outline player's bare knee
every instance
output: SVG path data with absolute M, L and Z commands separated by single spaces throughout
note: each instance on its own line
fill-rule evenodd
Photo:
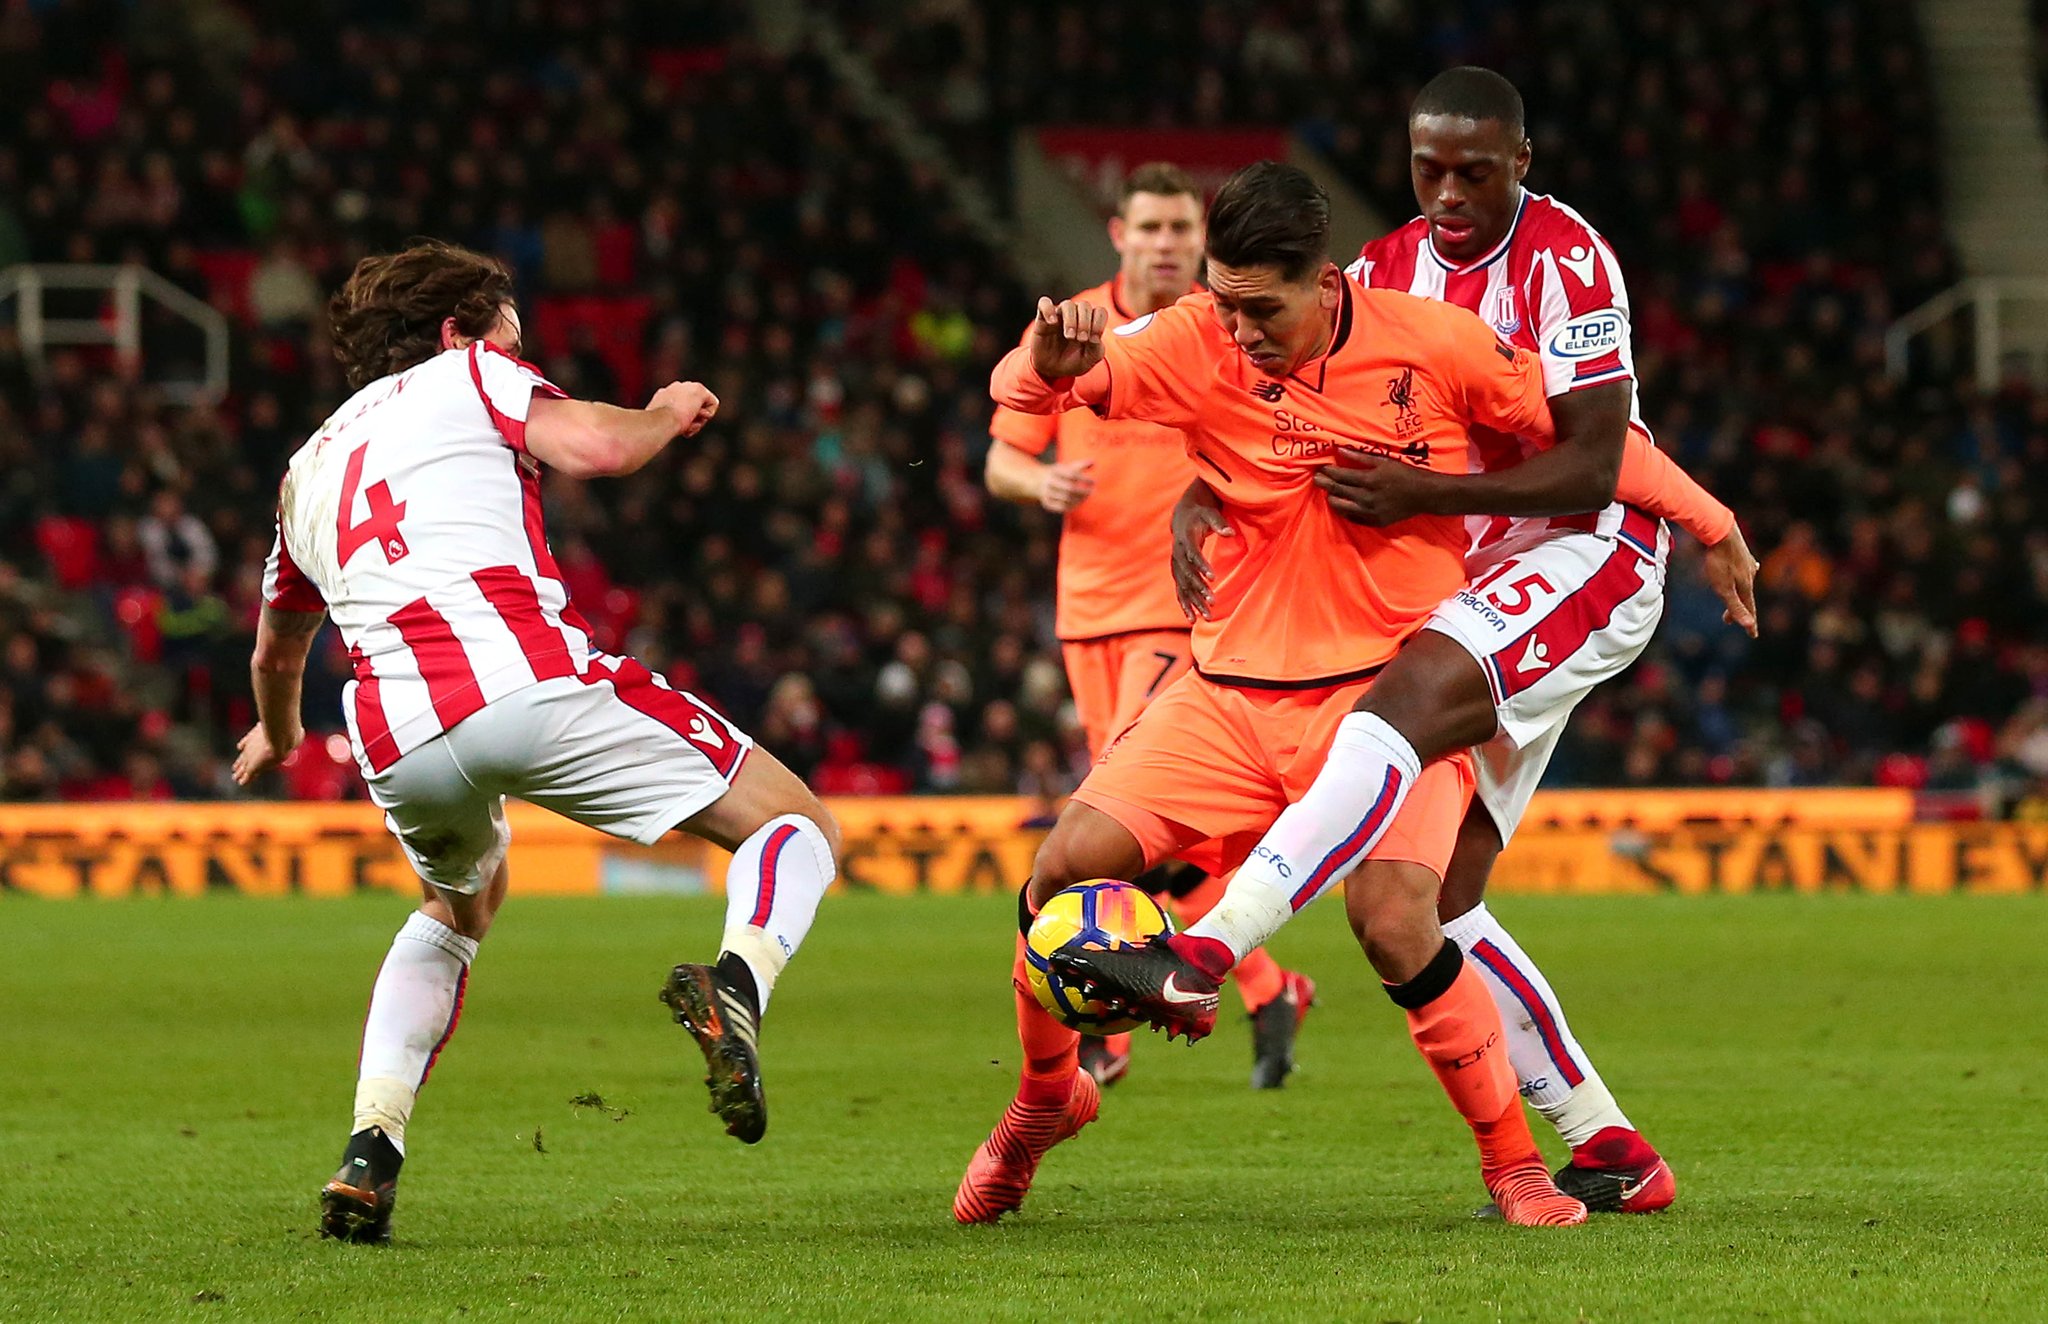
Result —
M 482 897 L 435 891 L 420 907 L 421 912 L 463 937 L 480 942 L 486 935 L 495 916 L 496 906 L 485 902 Z
M 826 840 L 835 864 L 842 859 L 844 842 L 842 830 L 835 816 L 820 803 L 818 813 L 813 820 Z
M 835 865 L 843 858 L 843 834 L 835 815 L 806 786 L 804 798 L 805 803 L 784 812 L 808 819 L 825 839 Z
M 1367 959 L 1383 980 L 1389 983 L 1403 983 L 1418 974 L 1442 946 L 1442 935 L 1433 913 L 1420 918 L 1412 914 L 1388 911 L 1374 915 L 1363 925 L 1355 928 Z
M 1131 831 L 1101 811 L 1077 802 L 1070 802 L 1037 852 L 1028 889 L 1030 904 L 1035 908 L 1062 889 L 1075 883 L 1105 878 L 1131 879 L 1145 867 L 1144 851 Z
M 1073 833 L 1063 834 L 1057 826 L 1041 845 L 1034 859 L 1031 877 L 1027 886 L 1030 904 L 1035 911 L 1060 890 L 1083 879 L 1075 868 L 1076 862 L 1070 847 Z
M 1370 863 L 1347 883 L 1346 912 L 1354 935 L 1375 971 L 1387 982 L 1403 982 L 1420 970 L 1441 947 L 1442 935 L 1435 911 L 1439 882 L 1434 872 L 1416 865 Z

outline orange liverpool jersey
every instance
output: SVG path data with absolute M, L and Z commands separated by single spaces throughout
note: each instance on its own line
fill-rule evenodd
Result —
M 999 406 L 990 425 L 991 436 L 1035 456 L 1055 447 L 1055 458 L 1064 462 L 1093 460 L 1094 492 L 1064 516 L 1059 549 L 1055 629 L 1060 640 L 1071 642 L 1136 631 L 1187 627 L 1187 619 L 1177 604 L 1170 571 L 1170 513 L 1194 472 L 1180 432 L 1142 421 L 1109 421 L 1082 407 L 1054 415 L 1029 414 Z M 1109 309 L 1112 327 L 1132 321 L 1119 296 L 1120 277 L 1076 295 L 1074 299 Z
M 1462 519 L 1423 515 L 1383 529 L 1355 525 L 1334 514 L 1312 476 L 1346 445 L 1446 472 L 1470 473 L 1470 429 L 1481 426 L 1546 442 L 1554 437 L 1537 356 L 1503 343 L 1476 315 L 1453 305 L 1386 290 L 1363 290 L 1345 281 L 1330 349 L 1284 380 L 1262 375 L 1221 327 L 1205 291 L 1105 336 L 1105 362 L 1081 378 L 1049 385 L 1038 378 L 1022 346 L 1000 364 L 991 385 L 997 401 L 1029 409 L 1088 402 L 1109 418 L 1137 418 L 1183 431 L 1198 473 L 1218 495 L 1238 537 L 1211 539 L 1205 551 L 1215 572 L 1211 619 L 1195 623 L 1195 667 L 1217 683 L 1293 688 L 1335 683 L 1381 666 L 1436 605 L 1462 585 L 1467 541 Z

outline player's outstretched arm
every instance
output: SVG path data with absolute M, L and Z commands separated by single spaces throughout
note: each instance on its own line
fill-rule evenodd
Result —
M 1315 480 L 1328 494 L 1333 511 L 1354 522 L 1380 526 L 1418 515 L 1554 516 L 1600 510 L 1614 500 L 1629 425 L 1630 382 L 1616 382 L 1550 398 L 1549 406 L 1557 443 L 1511 466 L 1476 474 L 1451 474 L 1422 469 L 1396 460 L 1353 451 L 1340 452 L 1336 462 L 1320 471 Z
M 1107 328 L 1108 312 L 1097 306 L 1071 300 L 1056 303 L 1041 296 L 1033 323 L 1023 342 L 998 362 L 991 376 L 990 394 L 996 403 L 1030 414 L 1053 414 L 1099 402 L 1107 391 L 1107 374 L 1092 372 L 1104 359 L 1103 336 Z
M 1617 488 L 1617 498 L 1676 524 L 1708 547 L 1716 546 L 1737 530 L 1734 513 L 1693 480 L 1677 463 L 1642 436 L 1631 431 L 1624 450 Z
M 632 410 L 591 401 L 536 397 L 530 406 L 525 433 L 526 449 L 541 462 L 574 478 L 627 475 L 644 466 L 677 436 L 693 436 L 718 412 L 718 398 L 698 382 L 674 382 L 656 392 L 646 409 Z
M 1709 584 L 1724 603 L 1724 620 L 1757 637 L 1758 625 L 1753 585 L 1759 564 L 1748 547 L 1732 511 L 1705 490 L 1673 460 L 1633 430 L 1628 436 L 1617 489 L 1617 498 L 1678 525 L 1707 547 L 1705 571 Z
M 315 635 L 327 617 L 324 611 L 291 611 L 265 605 L 261 611 L 251 666 L 251 675 L 259 722 L 241 739 L 231 775 L 238 785 L 246 786 L 280 762 L 302 743 L 301 693 L 304 667 Z

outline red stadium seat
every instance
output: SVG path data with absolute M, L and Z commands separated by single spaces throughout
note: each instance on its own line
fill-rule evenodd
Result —
M 38 519 L 34 535 L 36 544 L 48 563 L 52 575 L 59 585 L 68 590 L 80 590 L 90 585 L 96 577 L 98 565 L 98 530 L 92 522 L 78 517 L 51 515 Z
M 259 258 L 253 251 L 238 249 L 202 250 L 196 254 L 196 264 L 207 283 L 209 303 L 224 314 L 243 324 L 251 323 L 250 282 Z
M 644 404 L 645 371 L 642 353 L 642 336 L 652 309 L 651 301 L 639 295 L 548 296 L 535 301 L 531 323 L 544 369 L 546 359 L 568 354 L 573 330 L 587 326 L 599 352 L 616 379 L 621 403 Z
M 162 657 L 162 640 L 158 620 L 162 596 L 153 588 L 145 586 L 130 586 L 118 592 L 113 601 L 113 611 L 117 623 L 128 637 L 131 655 L 138 662 L 157 663 Z

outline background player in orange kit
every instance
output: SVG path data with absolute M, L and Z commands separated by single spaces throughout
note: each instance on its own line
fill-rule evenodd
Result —
M 1062 515 L 1055 621 L 1070 687 L 1092 759 L 1190 665 L 1190 621 L 1176 600 L 1169 557 L 1170 517 L 1176 498 L 1195 473 L 1179 432 L 1143 421 L 1105 421 L 1086 408 L 1043 416 L 998 407 L 992 420 L 985 478 L 991 494 Z M 1193 291 L 1204 242 L 1202 199 L 1192 179 L 1176 165 L 1155 163 L 1139 166 L 1125 180 L 1108 235 L 1121 260 L 1117 276 L 1074 297 L 1107 309 L 1112 328 L 1148 315 Z M 1232 975 L 1253 1024 L 1253 1087 L 1278 1088 L 1292 1070 L 1295 1034 L 1314 997 L 1314 982 L 1280 966 L 1261 948 L 1234 967 Z M 1199 918 L 1222 892 L 1222 882 L 1191 866 L 1168 865 L 1138 881 L 1150 890 L 1167 893 L 1181 925 Z M 1130 1034 L 1082 1038 L 1079 1061 L 1101 1085 L 1112 1084 L 1129 1070 Z
M 1351 284 L 1328 259 L 1328 198 L 1301 170 L 1265 161 L 1235 174 L 1218 193 L 1209 221 L 1208 292 L 1107 333 L 1102 309 L 1043 300 L 1030 340 L 997 366 L 991 390 L 999 402 L 1038 413 L 1092 404 L 1110 418 L 1134 417 L 1182 429 L 1240 532 L 1221 570 L 1210 616 L 1194 626 L 1195 665 L 1113 742 L 1039 850 L 1024 909 L 1080 878 L 1131 876 L 1173 854 L 1234 866 L 1315 774 L 1337 724 L 1399 645 L 1463 579 L 1463 528 L 1451 518 L 1417 518 L 1395 535 L 1335 515 L 1313 479 L 1341 443 L 1435 469 L 1466 471 L 1474 426 L 1539 437 L 1550 433 L 1540 365 L 1463 310 Z M 1347 911 L 1368 957 L 1407 1016 L 1411 1036 L 1479 1141 L 1483 1182 L 1508 1221 L 1531 1226 L 1583 1222 L 1586 1207 L 1556 1190 L 1526 1125 L 1491 996 L 1436 921 L 1436 897 L 1472 787 L 1470 760 L 1459 756 L 1421 770 L 1401 816 L 1347 883 Z M 1021 1204 L 1044 1152 L 1094 1119 L 1100 1103 L 1092 1080 L 1075 1067 L 1075 1035 L 1044 1015 L 1021 1020 L 1027 1067 L 1018 1095 L 972 1161 L 954 1202 L 960 1221 L 991 1221 Z M 1185 995 L 1168 981 L 1161 999 L 1192 1039 L 1213 1026 L 1216 987 Z M 1310 877 L 1303 887 L 1318 891 L 1335 880 Z

